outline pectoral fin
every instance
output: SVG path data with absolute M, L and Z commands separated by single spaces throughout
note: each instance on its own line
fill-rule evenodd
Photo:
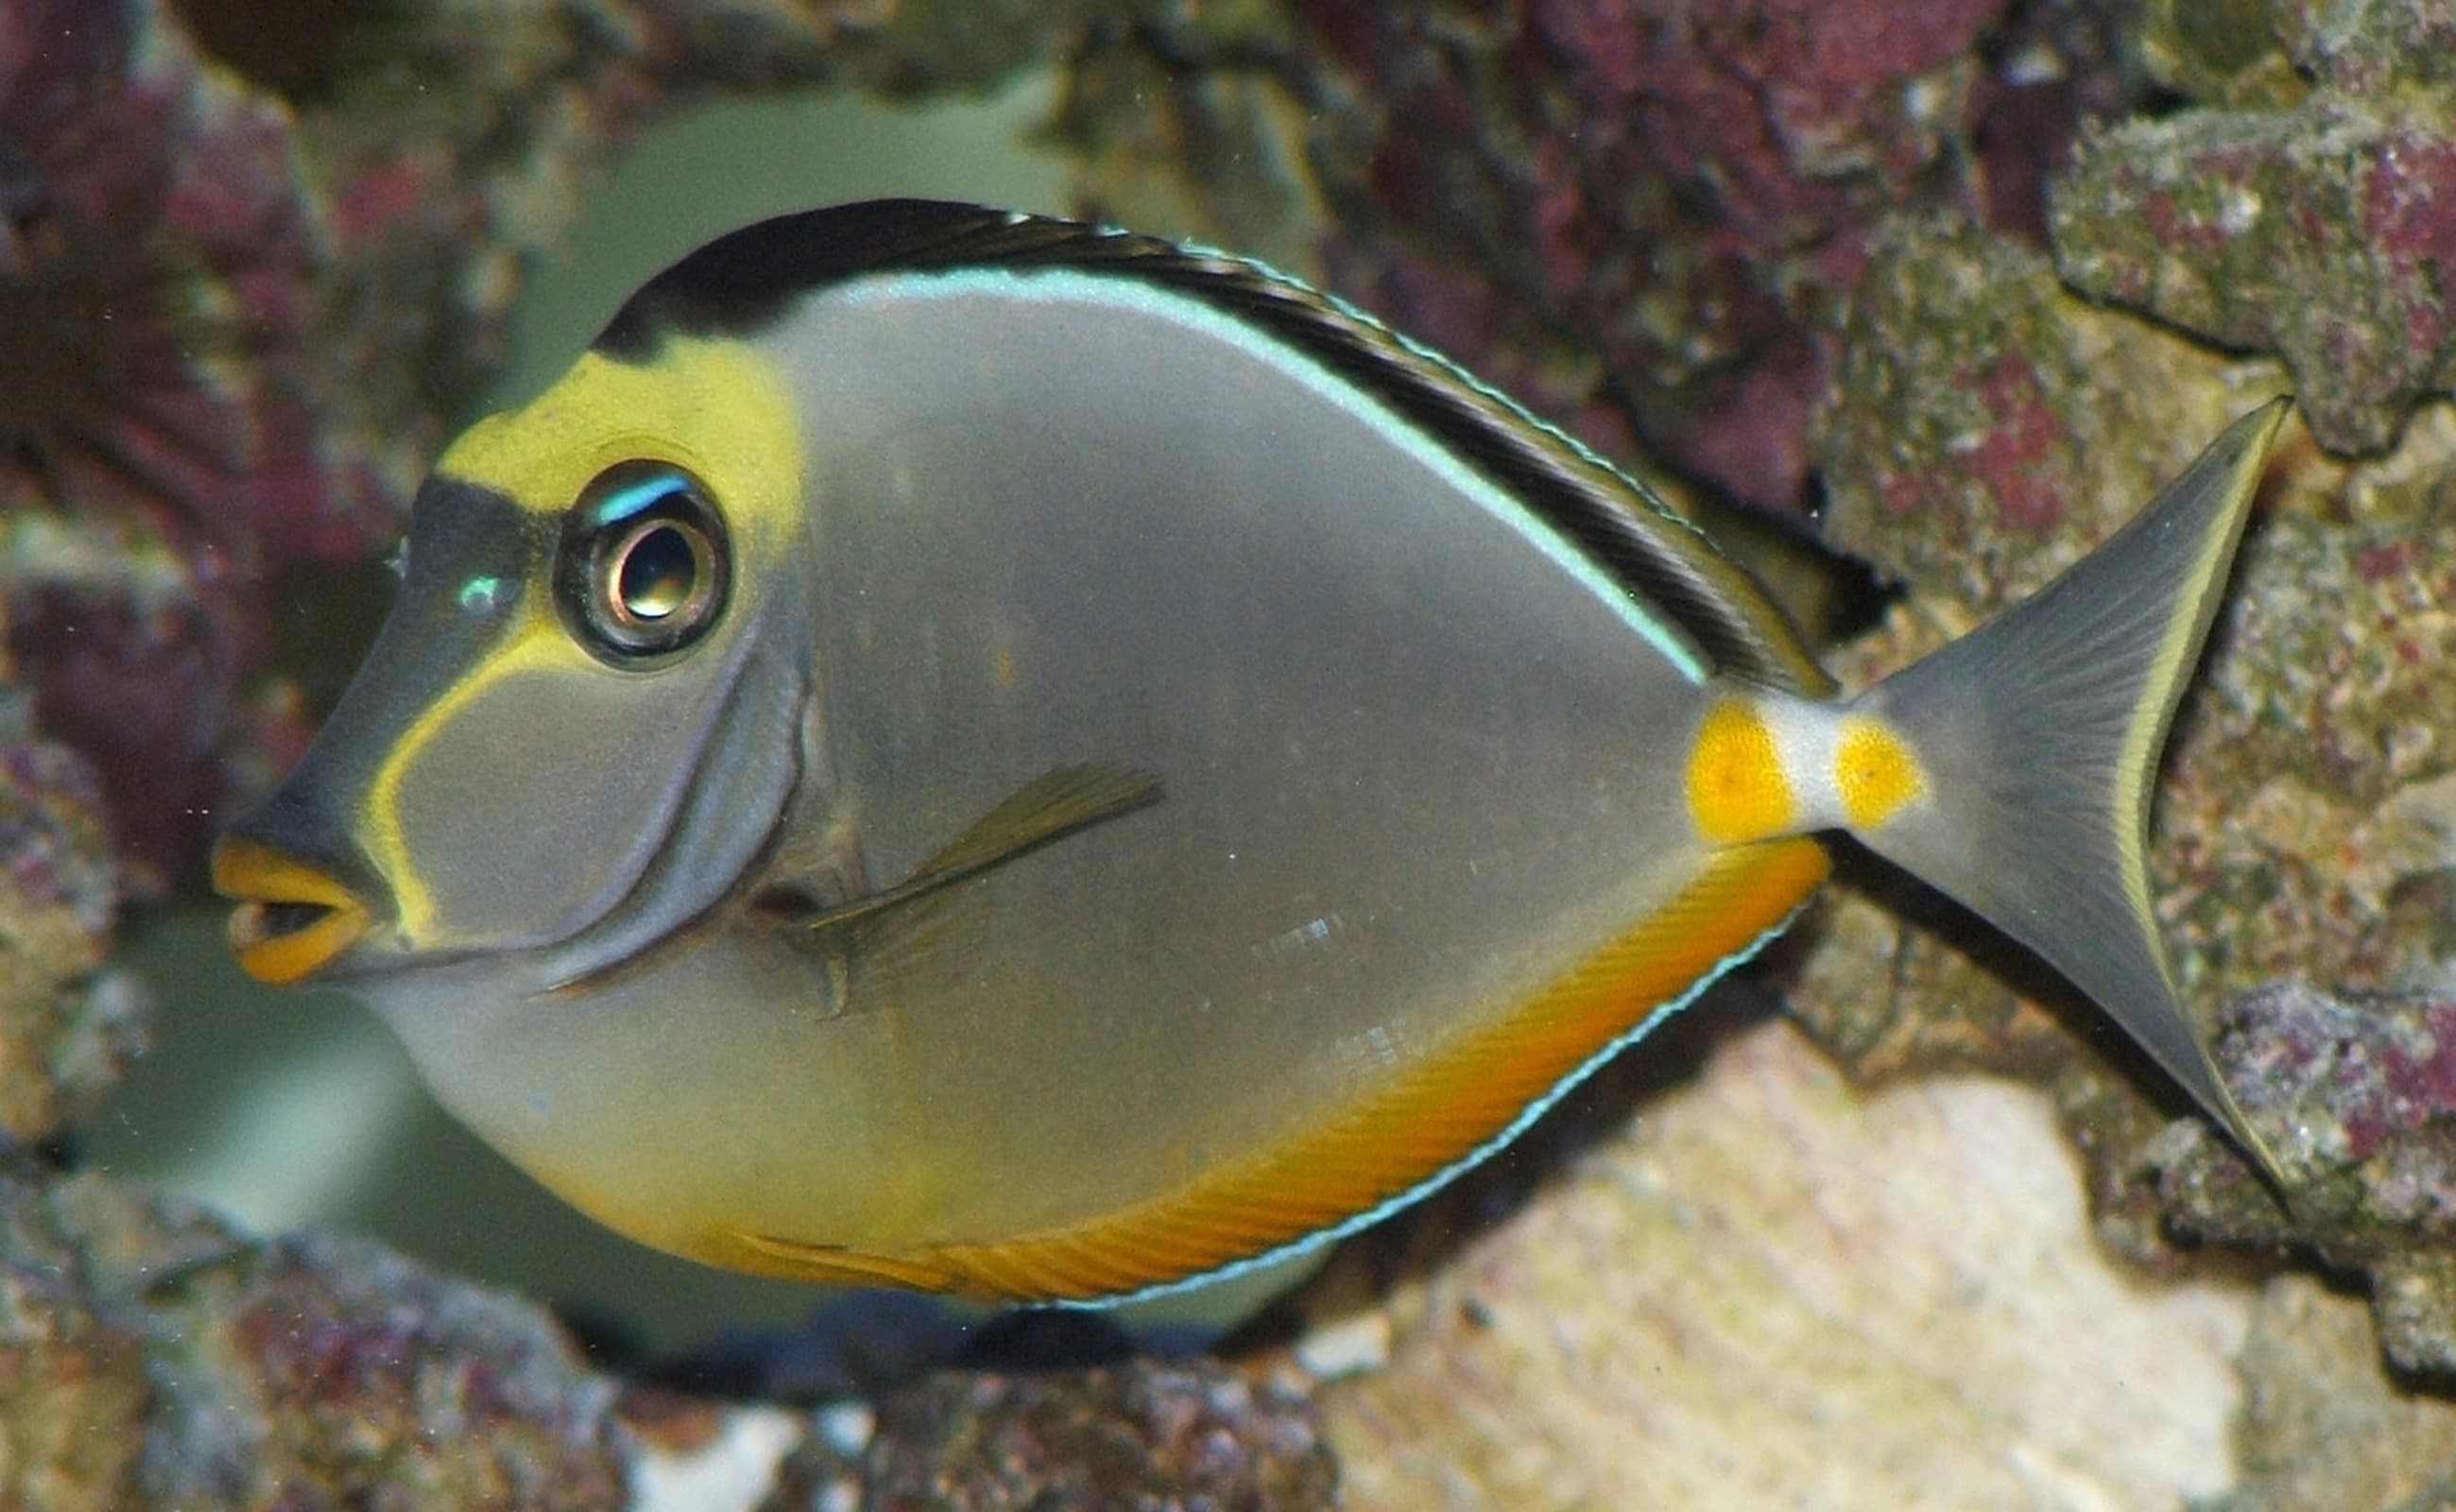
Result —
M 916 870 L 909 886 L 932 887 L 982 872 L 1056 840 L 1157 802 L 1163 794 L 1157 774 L 1118 764 L 1090 763 L 1055 768 L 1018 789 Z
M 794 921 L 799 927 L 817 931 L 837 930 L 902 909 L 1065 837 L 1157 802 L 1163 793 L 1160 779 L 1151 772 L 1119 765 L 1095 763 L 1057 767 L 1015 791 L 926 862 L 902 883 Z
M 855 978 L 875 987 L 882 978 L 901 979 L 920 963 L 941 953 L 962 918 L 955 906 L 970 890 L 960 886 L 1043 847 L 1160 801 L 1163 787 L 1157 774 L 1120 764 L 1090 763 L 1056 767 L 1020 787 L 964 830 L 901 883 L 790 921 L 791 927 L 832 939 L 853 966 Z M 850 1012 L 889 997 L 872 990 L 848 991 L 845 1008 Z

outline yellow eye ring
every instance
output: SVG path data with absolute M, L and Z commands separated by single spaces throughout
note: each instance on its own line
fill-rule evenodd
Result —
M 590 482 L 565 515 L 553 573 L 558 605 L 566 625 L 590 654 L 611 665 L 634 668 L 663 664 L 698 642 L 722 617 L 729 593 L 729 546 L 723 520 L 703 483 L 684 469 L 660 461 L 635 460 L 614 464 Z

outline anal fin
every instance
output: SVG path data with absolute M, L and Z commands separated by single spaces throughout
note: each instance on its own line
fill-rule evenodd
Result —
M 727 1233 L 723 1263 L 755 1273 L 816 1284 L 853 1287 L 895 1286 L 928 1293 L 946 1294 L 958 1290 L 962 1279 L 956 1272 L 926 1260 L 884 1257 L 837 1246 L 810 1244 L 737 1230 Z

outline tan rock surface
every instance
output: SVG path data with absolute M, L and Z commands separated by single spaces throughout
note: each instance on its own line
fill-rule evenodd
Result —
M 1327 1432 L 1342 1457 L 1347 1505 L 1361 1509 L 1708 1506 L 2167 1508 L 2232 1482 L 2230 1427 L 2241 1395 L 2231 1362 L 2245 1335 L 2252 1292 L 2229 1280 L 2162 1281 L 2117 1267 L 2090 1237 L 2075 1162 L 2042 1093 L 1991 1078 L 1923 1080 L 1870 1094 L 1854 1091 L 1787 1024 L 1772 1022 L 1723 1044 L 1696 1081 L 1654 1101 L 1631 1134 L 1597 1148 L 1508 1223 L 1392 1297 L 1389 1366 L 1324 1389 Z

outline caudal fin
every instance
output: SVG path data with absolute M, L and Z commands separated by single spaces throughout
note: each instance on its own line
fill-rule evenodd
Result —
M 2263 461 L 2291 401 L 2282 398 L 2239 419 L 2121 531 L 2016 609 L 1872 688 L 1856 705 L 1890 725 L 1916 757 L 1921 795 L 1858 839 L 1978 913 L 2035 951 L 2105 1009 L 2284 1190 L 2276 1161 L 2232 1098 L 2182 1007 L 2153 915 L 2144 860 L 2152 782 L 2173 716 L 2216 611 Z

